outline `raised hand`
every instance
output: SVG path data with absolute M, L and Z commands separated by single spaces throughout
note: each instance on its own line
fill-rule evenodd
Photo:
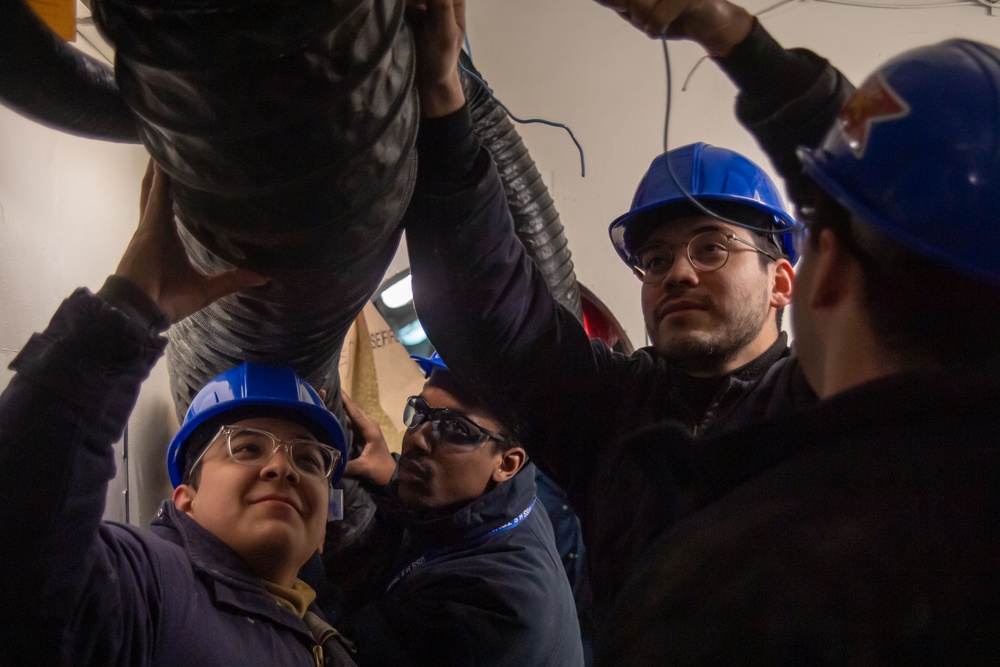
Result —
M 346 392 L 342 391 L 342 397 L 346 412 L 350 418 L 355 435 L 361 438 L 365 444 L 360 455 L 346 463 L 345 474 L 352 477 L 366 479 L 381 485 L 388 484 L 395 470 L 396 462 L 392 456 L 378 424 L 368 418 L 354 402 Z
M 170 194 L 170 179 L 151 159 L 142 182 L 139 224 L 115 271 L 116 275 L 128 278 L 143 290 L 163 311 L 172 325 L 225 295 L 250 287 L 259 286 L 267 282 L 266 278 L 248 270 L 237 269 L 213 276 L 205 276 L 192 266 L 178 235 L 174 221 L 172 198 Z
M 458 72 L 458 60 L 465 34 L 465 0 L 407 0 L 407 18 L 414 36 L 417 57 L 416 84 L 423 117 L 432 118 L 444 116 L 456 111 L 466 103 Z
M 743 8 L 724 0 L 594 0 L 599 4 L 611 8 L 626 20 L 649 36 L 655 38 L 689 39 L 700 44 L 712 55 L 725 55 L 748 35 L 753 26 L 753 16 Z

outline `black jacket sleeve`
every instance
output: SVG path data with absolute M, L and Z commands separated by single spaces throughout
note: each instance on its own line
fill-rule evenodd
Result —
M 805 49 L 784 49 L 758 22 L 753 30 L 729 55 L 714 59 L 740 90 L 735 109 L 739 120 L 755 137 L 786 183 L 792 200 L 801 204 L 805 195 L 805 181 L 796 152 L 797 147 L 816 147 L 833 124 L 840 109 L 854 89 L 851 83 L 826 60 Z
M 502 185 L 491 156 L 474 138 L 467 107 L 448 117 L 422 124 L 418 141 L 420 161 L 416 190 L 407 215 L 406 228 L 416 308 L 427 334 L 450 368 L 507 423 L 515 427 L 536 463 L 571 493 L 574 477 L 585 481 L 611 438 L 612 421 L 605 410 L 615 389 L 608 368 L 629 367 L 629 358 L 613 353 L 601 344 L 592 344 L 578 320 L 555 301 L 547 285 L 516 236 Z

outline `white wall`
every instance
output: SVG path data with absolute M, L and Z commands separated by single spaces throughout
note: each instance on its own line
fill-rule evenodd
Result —
M 5 387 L 12 373 L 6 368 L 33 332 L 43 329 L 60 302 L 80 285 L 96 291 L 114 270 L 138 220 L 139 186 L 148 158 L 143 148 L 81 139 L 51 130 L 0 107 L 0 387 Z M 165 444 L 174 426 L 165 370 L 162 361 L 148 381 L 130 422 L 131 484 L 165 489 Z M 122 493 L 125 475 L 120 474 L 109 493 L 107 517 L 122 520 L 126 517 Z M 152 510 L 150 500 L 143 505 L 133 501 L 129 518 L 135 523 L 147 526 Z
M 570 241 L 578 276 L 616 313 L 636 345 L 644 342 L 637 283 L 612 251 L 606 233 L 608 222 L 627 209 L 635 186 L 651 159 L 662 150 L 665 90 L 663 58 L 659 43 L 646 39 L 611 12 L 587 0 L 469 0 L 469 33 L 475 62 L 503 102 L 523 117 L 541 117 L 568 123 L 585 146 L 588 176 L 581 180 L 576 150 L 561 130 L 531 126 L 519 128 L 539 167 L 547 176 Z M 10 379 L 7 365 L 32 332 L 42 329 L 61 300 L 80 284 L 96 290 L 115 266 L 137 221 L 138 188 L 146 158 L 142 148 L 77 139 L 42 127 L 0 107 L 0 388 Z M 942 9 L 876 10 L 799 1 L 770 13 L 763 22 L 786 46 L 806 46 L 826 55 L 856 82 L 882 60 L 907 48 L 954 36 L 966 36 L 1000 45 L 1000 18 L 989 16 L 986 7 L 965 5 Z M 679 92 L 680 83 L 702 54 L 693 44 L 670 45 L 675 82 L 670 146 L 702 140 L 740 150 L 760 162 L 764 157 L 732 117 L 733 88 L 709 61 L 700 66 L 686 93 Z M 130 423 L 131 485 L 144 491 L 132 501 L 130 521 L 147 526 L 159 497 L 168 492 L 162 456 L 175 423 L 162 361 L 146 384 Z M 117 518 L 125 515 L 120 502 L 112 502 L 108 512 Z M 749 5 L 756 11 L 772 3 L 765 0 Z

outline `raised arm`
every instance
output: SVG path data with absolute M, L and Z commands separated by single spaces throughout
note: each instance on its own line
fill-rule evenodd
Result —
M 741 91 L 735 108 L 738 118 L 755 137 L 787 184 L 792 199 L 800 204 L 806 199 L 808 191 L 795 150 L 800 146 L 815 147 L 834 122 L 844 102 L 853 90 L 851 83 L 824 59 L 805 49 L 786 49 L 776 42 L 747 10 L 726 0 L 594 0 L 599 4 L 607 6 L 652 38 L 685 39 L 699 43 Z
M 598 429 L 610 428 L 612 421 L 592 410 L 581 410 L 581 406 L 601 404 L 602 392 L 612 390 L 600 382 L 599 363 L 613 353 L 593 347 L 578 320 L 556 303 L 542 275 L 537 271 L 514 232 L 511 216 L 495 164 L 473 134 L 468 108 L 463 106 L 445 116 L 423 119 L 418 137 L 419 168 L 417 185 L 406 223 L 416 307 L 428 335 L 455 374 L 480 393 L 495 413 L 520 431 L 533 459 L 565 487 L 600 455 L 594 442 L 603 443 Z M 418 45 L 418 63 L 437 63 L 435 72 L 424 71 L 433 87 L 417 82 L 420 99 L 439 97 L 437 91 L 460 86 L 455 65 L 463 31 L 449 28 L 463 25 L 460 3 L 442 0 L 428 3 L 420 23 L 413 23 Z M 450 86 L 439 85 L 442 79 L 452 81 Z
M 60 306 L 45 332 L 33 335 L 10 366 L 16 373 L 0 398 L 0 511 L 4 524 L 0 557 L 0 664 L 144 664 L 150 644 L 131 641 L 130 631 L 147 632 L 152 623 L 149 611 L 158 594 L 141 539 L 130 530 L 104 526 L 101 521 L 107 485 L 115 472 L 112 444 L 121 437 L 141 384 L 165 348 L 164 329 L 225 291 L 261 282 L 261 277 L 243 274 L 210 279 L 191 270 L 175 233 L 168 180 L 151 165 L 143 183 L 142 220 L 117 272 L 96 295 L 80 288 Z

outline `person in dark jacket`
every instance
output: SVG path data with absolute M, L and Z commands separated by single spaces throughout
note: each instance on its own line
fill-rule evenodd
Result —
M 613 444 L 625 434 L 668 418 L 680 421 L 693 431 L 719 428 L 729 422 L 728 412 L 759 377 L 789 353 L 784 334 L 778 333 L 778 315 L 793 290 L 788 216 L 773 185 L 758 167 L 731 151 L 701 144 L 683 148 L 670 155 L 675 174 L 691 187 L 700 176 L 710 177 L 698 201 L 727 220 L 708 215 L 681 196 L 662 156 L 652 163 L 630 211 L 614 222 L 611 235 L 621 256 L 642 277 L 642 305 L 653 345 L 627 357 L 590 340 L 573 315 L 559 306 L 513 233 L 502 187 L 490 157 L 475 139 L 455 65 L 464 23 L 461 3 L 428 3 L 428 16 L 442 26 L 427 37 L 435 40 L 439 62 L 423 59 L 440 83 L 432 113 L 426 111 L 418 139 L 420 162 L 416 190 L 405 222 L 417 310 L 432 342 L 463 382 L 479 391 L 492 412 L 530 444 L 533 462 L 566 491 L 582 522 L 589 556 L 595 621 L 624 581 L 621 563 L 635 557 L 660 526 L 669 511 L 638 468 L 638 480 L 606 473 L 619 467 Z M 810 403 L 816 398 L 799 373 L 780 377 L 783 401 Z M 618 493 L 627 493 L 628 503 L 607 503 Z
M 265 279 L 242 269 L 209 278 L 192 269 L 175 230 L 168 178 L 151 164 L 144 181 L 140 224 L 116 271 L 96 295 L 81 287 L 59 307 L 46 331 L 31 338 L 10 365 L 16 373 L 0 398 L 0 511 L 4 525 L 0 553 L 0 665 L 216 665 L 354 665 L 347 652 L 310 603 L 314 594 L 295 577 L 300 566 L 322 546 L 331 480 L 343 471 L 344 432 L 313 391 L 289 369 L 246 366 L 224 373 L 199 393 L 171 448 L 170 470 L 178 489 L 160 509 L 149 533 L 101 520 L 108 483 L 114 476 L 113 444 L 121 437 L 141 384 L 166 347 L 165 328 L 227 293 L 261 284 Z
M 667 659 L 675 664 L 991 664 L 1000 646 L 1000 623 L 993 607 L 1000 592 L 1000 535 L 995 518 L 1000 501 L 1000 450 L 996 445 L 1000 385 L 1000 141 L 1000 49 L 960 38 L 911 50 L 887 61 L 854 91 L 832 67 L 810 52 L 781 49 L 746 10 L 721 0 L 604 0 L 650 35 L 684 37 L 704 45 L 741 88 L 737 111 L 789 179 L 806 226 L 793 307 L 797 364 L 822 400 L 812 408 L 699 442 L 668 426 L 651 429 L 624 442 L 622 448 L 675 490 L 674 496 L 701 508 L 655 541 L 620 595 L 600 645 L 600 664 L 647 665 Z
M 436 665 L 456 667 L 522 665 L 581 667 L 583 652 L 573 596 L 553 539 L 552 527 L 536 495 L 534 469 L 523 448 L 437 357 L 415 358 L 429 377 L 420 395 L 409 398 L 404 413 L 405 431 L 398 463 L 390 453 L 380 429 L 346 395 L 344 401 L 358 436 L 366 443 L 361 455 L 349 464 L 348 474 L 367 480 L 378 509 L 363 542 L 352 547 L 353 553 L 338 553 L 336 544 L 323 554 L 332 580 L 344 589 L 348 602 L 342 627 L 358 647 L 357 662 L 363 666 Z

